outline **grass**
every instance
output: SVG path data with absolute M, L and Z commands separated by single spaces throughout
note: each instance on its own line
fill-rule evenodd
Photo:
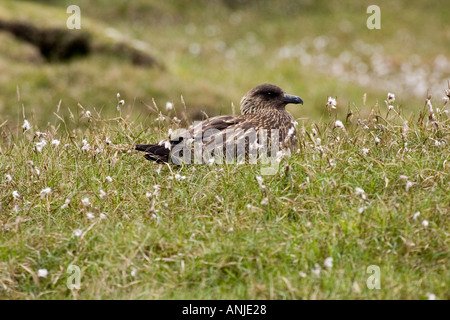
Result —
M 41 27 L 65 27 L 67 16 L 66 7 L 71 4 L 80 5 L 82 15 L 82 31 L 90 33 L 95 42 L 115 41 L 109 35 L 112 28 L 129 42 L 140 41 L 146 44 L 149 52 L 165 66 L 165 70 L 134 66 L 120 57 L 98 54 L 64 63 L 52 64 L 38 61 L 36 50 L 4 33 L 0 33 L 2 42 L 0 68 L 5 71 L 0 76 L 0 113 L 14 125 L 22 112 L 21 104 L 17 109 L 17 87 L 22 92 L 21 101 L 29 112 L 33 111 L 40 124 L 48 122 L 47 115 L 62 99 L 62 116 L 68 117 L 67 107 L 75 108 L 77 103 L 99 107 L 109 105 L 116 92 L 120 92 L 128 101 L 135 100 L 135 110 L 144 112 L 153 97 L 160 104 L 170 101 L 182 106 L 180 95 L 186 96 L 190 119 L 200 119 L 202 110 L 211 115 L 229 114 L 231 101 L 237 105 L 247 90 L 263 82 L 276 83 L 288 92 L 301 96 L 306 103 L 302 109 L 289 107 L 295 117 L 307 117 L 316 120 L 326 115 L 322 108 L 328 95 L 337 96 L 341 111 L 353 103 L 360 103 L 365 92 L 369 103 L 383 102 L 387 91 L 396 93 L 398 102 L 408 108 L 407 112 L 413 113 L 419 111 L 428 88 L 436 98 L 450 75 L 450 62 L 439 66 L 434 63 L 439 56 L 448 57 L 450 38 L 446 28 L 445 1 L 435 2 L 432 7 L 425 1 L 404 1 L 382 5 L 382 30 L 370 30 L 366 28 L 366 5 L 352 2 L 292 1 L 245 3 L 224 0 L 189 2 L 180 0 L 163 3 L 159 1 L 116 1 L 114 7 L 107 1 L 70 1 L 5 1 L 0 12 L 0 18 L 25 20 Z M 377 74 L 379 65 L 386 65 L 385 73 Z M 280 52 L 287 48 L 290 55 L 280 56 Z
M 34 127 L 24 133 L 4 130 L 0 146 L 1 197 L 0 297 L 4 299 L 223 299 L 426 299 L 431 292 L 439 299 L 449 299 L 448 246 L 450 130 L 448 112 L 434 112 L 435 121 L 429 121 L 427 108 L 419 116 L 407 118 L 401 113 L 363 106 L 373 111 L 366 118 L 356 109 L 342 128 L 335 128 L 334 112 L 329 120 L 317 122 L 307 121 L 299 124 L 301 142 L 299 152 L 282 161 L 277 175 L 263 177 L 263 189 L 256 180 L 260 173 L 261 165 L 196 165 L 177 168 L 149 163 L 130 148 L 133 143 L 158 140 L 166 135 L 173 114 L 167 116 L 165 124 L 151 119 L 134 119 L 130 110 L 109 120 L 96 113 L 63 123 L 56 115 L 47 128 Z M 66 285 L 69 274 L 66 270 L 72 263 L 82 270 L 81 290 L 69 290 Z M 369 265 L 379 266 L 381 271 L 381 290 L 371 290 L 366 287 Z M 40 152 L 35 149 L 38 131 L 45 132 L 48 143 Z M 47 269 L 47 277 L 37 277 L 38 269 Z M 328 256 L 333 259 L 331 268 L 323 265 Z M 60 140 L 59 146 L 51 146 L 52 139 Z M 16 200 L 12 194 L 15 189 L 21 195 Z M 61 208 L 67 199 L 71 200 L 69 206 Z M 47 187 L 52 189 L 48 194 L 41 192 Z M 89 205 L 82 204 L 85 198 L 89 199 Z M 82 151 L 87 142 L 91 148 Z

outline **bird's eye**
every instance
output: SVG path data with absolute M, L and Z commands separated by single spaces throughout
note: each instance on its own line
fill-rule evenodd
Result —
M 276 94 L 274 92 L 270 91 L 266 92 L 266 95 L 269 96 L 273 96 Z

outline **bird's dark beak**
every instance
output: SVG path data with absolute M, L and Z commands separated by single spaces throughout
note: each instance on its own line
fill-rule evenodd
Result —
M 291 103 L 296 104 L 303 104 L 303 100 L 300 97 L 288 94 L 285 94 L 284 97 L 283 101 L 287 104 Z

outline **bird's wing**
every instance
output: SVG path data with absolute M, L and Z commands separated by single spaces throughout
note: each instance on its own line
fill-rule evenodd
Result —
M 248 117 L 244 116 L 235 116 L 228 115 L 224 116 L 219 116 L 208 119 L 201 122 L 195 125 L 188 130 L 185 131 L 176 137 L 171 140 L 176 144 L 184 140 L 191 139 L 197 140 L 208 141 L 216 136 L 221 134 L 226 131 L 229 131 L 239 126 L 248 121 Z

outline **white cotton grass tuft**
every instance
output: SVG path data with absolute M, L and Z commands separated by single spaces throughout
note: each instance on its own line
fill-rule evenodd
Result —
M 169 111 L 173 109 L 174 105 L 172 102 L 167 102 L 166 105 L 166 110 Z
M 332 109 L 336 109 L 337 102 L 335 98 L 329 97 L 328 96 L 326 107 L 327 105 L 328 110 L 330 111 Z
M 108 195 L 107 194 L 102 188 L 99 193 L 99 197 L 103 199 L 104 198 Z
M 23 124 L 22 126 L 23 132 L 24 132 L 30 129 L 31 127 L 31 126 L 28 120 L 25 119 Z
M 20 195 L 18 191 L 16 190 L 15 189 L 12 193 L 13 198 L 16 200 L 20 198 Z
M 65 202 L 61 207 L 61 209 L 63 209 L 68 208 L 70 203 L 70 199 L 66 199 Z
M 346 129 L 345 128 L 345 127 L 343 123 L 339 120 L 336 120 L 334 126 L 336 128 Z
M 49 195 L 51 192 L 51 188 L 49 187 L 45 187 L 47 188 L 42 189 L 40 193 L 40 195 L 45 196 L 45 195 Z
M 428 227 L 429 223 L 428 220 L 423 220 L 422 222 L 422 226 L 427 227 Z
M 12 180 L 12 176 L 9 174 L 5 174 L 5 181 L 7 182 L 11 182 Z
M 45 139 L 40 140 L 42 141 L 36 143 L 35 146 L 35 150 L 38 152 L 42 152 L 43 148 L 47 145 L 47 143 Z
M 390 104 L 391 103 L 395 101 L 395 94 L 391 93 L 388 93 L 387 96 L 387 100 Z
M 77 229 L 73 230 L 73 235 L 77 237 L 80 237 L 82 234 L 82 230 L 80 229 Z
M 324 262 L 323 264 L 324 266 L 325 267 L 329 269 L 331 269 L 333 266 L 333 258 L 331 257 L 327 257 Z
M 86 218 L 89 219 L 94 219 L 95 217 L 94 213 L 90 212 L 87 212 L 86 214 Z
M 105 178 L 105 180 L 106 182 L 111 183 L 113 181 L 112 177 L 108 176 Z
M 48 270 L 44 268 L 43 269 L 39 269 L 37 275 L 40 278 L 44 278 L 48 276 Z
M 426 296 L 427 296 L 427 300 L 436 300 L 436 295 L 433 293 L 427 293 Z
M 365 200 L 367 199 L 365 191 L 361 188 L 357 187 L 355 189 L 355 193 L 357 196 L 361 196 L 362 199 Z
M 56 139 L 53 139 L 51 142 L 51 146 L 56 148 L 57 147 L 60 145 L 60 141 Z
M 175 178 L 178 182 L 179 181 L 186 179 L 186 176 L 181 176 L 181 175 L 177 173 L 176 175 L 175 173 Z
M 91 204 L 90 200 L 87 196 L 85 199 L 84 197 L 81 201 L 82 205 L 86 207 L 90 206 Z

